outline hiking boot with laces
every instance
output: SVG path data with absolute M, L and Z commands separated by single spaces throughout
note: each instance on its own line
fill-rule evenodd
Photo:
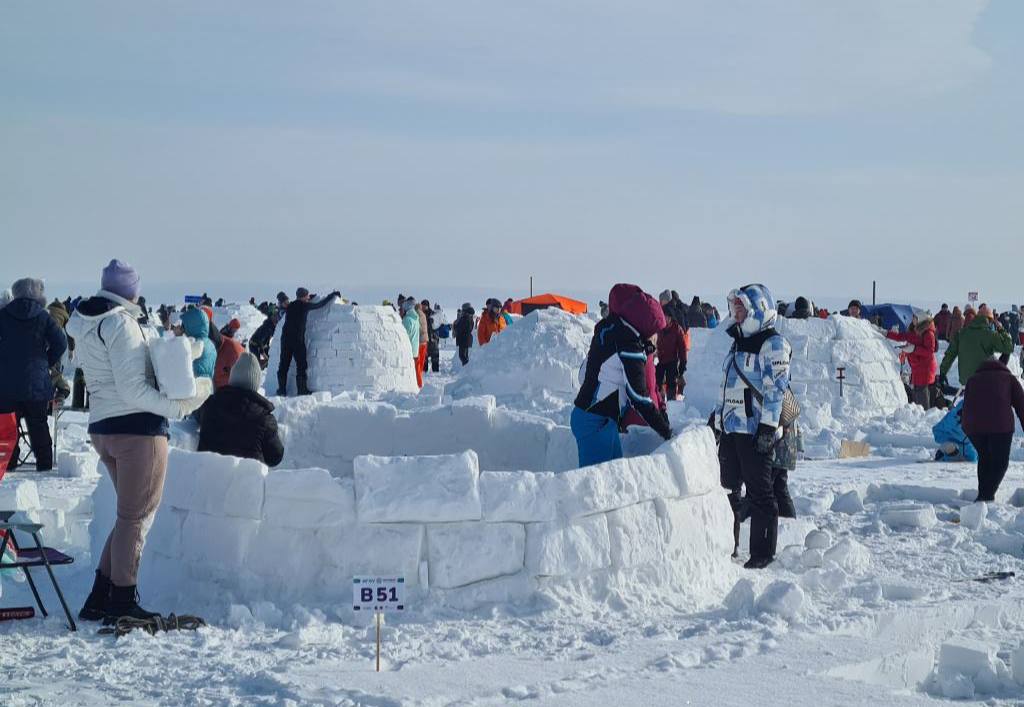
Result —
M 121 587 L 112 584 L 106 611 L 106 617 L 103 623 L 108 624 L 115 623 L 118 618 L 126 617 L 147 620 L 161 615 L 157 612 L 151 612 L 144 609 L 138 604 L 139 596 L 136 585 Z
M 100 571 L 96 569 L 94 584 L 91 591 L 78 615 L 79 619 L 85 621 L 99 621 L 105 618 L 112 585 L 109 579 L 102 575 Z

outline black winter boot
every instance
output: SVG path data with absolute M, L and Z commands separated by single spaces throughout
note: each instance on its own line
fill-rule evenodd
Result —
M 144 609 L 138 604 L 139 596 L 135 585 L 122 587 L 111 584 L 110 597 L 106 609 L 105 624 L 114 623 L 118 618 L 125 617 L 140 619 L 149 619 L 159 616 L 159 612 L 151 612 Z
M 99 621 L 106 617 L 106 611 L 112 584 L 97 568 L 92 589 L 78 615 L 79 619 L 85 621 Z
M 758 569 L 766 567 L 773 561 L 777 546 L 778 520 L 777 516 L 773 517 L 767 517 L 763 514 L 755 510 L 751 515 L 750 558 L 743 567 L 750 569 Z

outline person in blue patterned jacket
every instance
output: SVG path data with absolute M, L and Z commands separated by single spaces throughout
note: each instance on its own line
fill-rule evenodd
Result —
M 791 345 L 774 328 L 778 315 L 770 291 L 763 285 L 752 283 L 729 294 L 730 318 L 723 323 L 735 343 L 723 363 L 722 403 L 714 413 L 714 425 L 721 433 L 719 452 L 721 483 L 729 492 L 729 499 L 738 522 L 748 511 L 751 520 L 750 537 L 750 557 L 744 567 L 757 569 L 765 567 L 773 561 L 777 543 L 779 508 L 776 495 L 774 466 L 785 432 L 781 422 L 784 395 L 790 384 Z M 740 496 L 744 486 L 746 490 L 745 500 Z

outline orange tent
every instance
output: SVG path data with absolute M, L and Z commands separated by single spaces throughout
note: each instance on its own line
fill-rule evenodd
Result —
M 587 304 L 580 301 L 554 294 L 547 293 L 516 301 L 511 304 L 509 309 L 511 313 L 525 315 L 537 309 L 558 308 L 573 314 L 585 314 L 588 310 Z

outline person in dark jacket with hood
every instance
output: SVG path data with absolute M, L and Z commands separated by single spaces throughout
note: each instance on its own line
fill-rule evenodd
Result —
M 207 401 L 201 409 L 198 451 L 207 451 L 225 455 L 254 459 L 272 467 L 278 465 L 283 457 L 284 449 L 272 411 L 275 406 L 258 392 L 261 376 L 259 360 L 251 352 L 243 352 L 232 368 L 227 385 L 217 390 Z
M 788 318 L 799 319 L 809 319 L 813 317 L 813 313 L 811 305 L 808 299 L 802 296 L 798 296 L 795 300 L 792 313 Z
M 1011 444 L 1015 428 L 1014 415 L 1024 428 L 1024 392 L 1021 383 L 1005 365 L 996 360 L 986 360 L 979 365 L 976 371 L 966 383 L 962 416 L 962 426 L 978 453 L 978 488 L 977 501 L 991 502 L 1008 468 Z
M 248 344 L 249 351 L 257 356 L 261 366 L 265 370 L 269 361 L 269 353 L 271 341 L 276 329 L 279 319 L 279 315 L 276 306 L 272 305 L 268 305 L 266 318 L 263 322 L 250 337 Z
M 581 385 L 570 419 L 570 426 L 577 443 L 580 467 L 589 466 L 622 457 L 622 448 L 619 433 L 620 421 L 632 407 L 650 427 L 667 441 L 672 433 L 669 421 L 651 397 L 648 386 L 646 369 L 648 354 L 653 351 L 652 337 L 666 327 L 665 317 L 659 302 L 635 285 L 619 284 L 611 289 L 609 300 L 609 316 L 597 323 L 586 362 L 581 372 Z
M 54 396 L 54 387 L 50 369 L 58 365 L 67 347 L 66 336 L 47 311 L 43 281 L 32 278 L 24 278 L 12 283 L 12 301 L 0 310 L 0 413 L 13 413 L 26 421 L 30 441 L 38 471 L 52 470 L 53 460 L 52 441 L 47 420 L 49 405 Z
M 464 303 L 457 318 L 453 325 L 453 332 L 458 350 L 459 359 L 463 366 L 467 365 L 469 361 L 469 351 L 473 343 L 473 338 L 475 309 L 468 303 Z
M 703 310 L 703 306 L 698 296 L 694 296 L 687 314 L 688 324 L 690 328 L 707 328 L 708 324 L 707 317 Z
M 296 292 L 296 299 L 287 304 L 281 336 L 281 351 L 277 374 L 278 380 L 277 396 L 286 396 L 288 372 L 294 357 L 296 365 L 296 384 L 298 396 L 311 394 L 308 384 L 307 370 L 308 366 L 305 333 L 308 313 L 328 305 L 341 295 L 336 290 L 315 303 L 312 302 L 309 291 L 301 286 Z

